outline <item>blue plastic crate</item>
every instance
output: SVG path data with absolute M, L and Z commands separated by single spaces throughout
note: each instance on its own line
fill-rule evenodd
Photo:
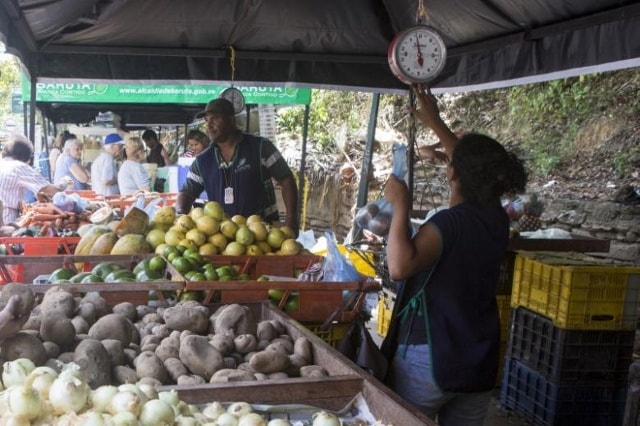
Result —
M 514 411 L 534 425 L 562 425 L 616 426 L 621 424 L 624 412 L 627 388 L 616 383 L 595 381 L 589 385 L 585 384 L 562 386 L 555 385 L 534 370 L 511 358 L 506 358 L 500 397 L 501 404 L 506 409 Z
M 550 319 L 522 307 L 518 307 L 511 312 L 511 331 L 509 336 L 506 356 L 515 359 L 538 372 L 553 383 L 561 385 L 594 380 L 612 380 L 619 383 L 625 383 L 632 359 L 635 334 L 634 330 L 575 330 L 556 327 Z

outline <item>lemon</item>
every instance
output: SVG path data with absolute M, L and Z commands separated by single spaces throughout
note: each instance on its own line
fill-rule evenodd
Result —
M 217 202 L 213 201 L 209 201 L 203 206 L 203 211 L 206 216 L 212 217 L 220 221 L 224 218 L 224 210 L 221 204 Z
M 265 241 L 268 234 L 268 230 L 266 224 L 263 222 L 248 222 L 247 226 L 253 233 L 255 237 L 255 241 Z
M 225 248 L 223 254 L 233 256 L 237 256 L 244 255 L 246 251 L 246 247 L 242 244 L 238 242 L 234 241 L 231 241 Z
M 283 241 L 287 238 L 285 233 L 281 229 L 276 227 L 272 227 L 268 232 L 266 242 L 274 249 L 279 249 L 281 246 Z
M 200 218 L 204 216 L 204 209 L 201 207 L 193 207 L 189 213 L 189 215 L 193 220 L 195 222 Z
M 220 232 L 226 237 L 231 240 L 235 239 L 235 234 L 238 229 L 238 225 L 234 222 L 230 220 L 224 220 L 220 225 Z
M 207 240 L 207 235 L 197 229 L 193 228 L 195 229 L 190 229 L 185 235 L 186 239 L 190 240 L 197 246 L 203 245 Z
M 255 215 L 250 215 L 246 220 L 246 224 L 248 225 L 252 223 L 263 223 L 264 221 L 264 220 L 260 215 L 254 214 Z
M 218 254 L 218 249 L 214 244 L 207 242 L 199 247 L 198 252 L 200 255 L 205 256 L 210 256 Z
M 174 229 L 171 229 L 165 233 L 164 238 L 164 242 L 170 246 L 177 246 L 180 242 L 182 240 L 185 238 L 185 234 L 179 231 Z
M 246 218 L 243 216 L 239 214 L 237 214 L 231 217 L 231 221 L 232 221 L 238 225 L 245 225 L 246 223 Z
M 237 230 L 235 234 L 235 241 L 236 241 L 246 246 L 253 244 L 255 240 L 255 236 L 251 230 L 245 225 L 240 225 Z
M 226 236 L 219 232 L 209 237 L 208 242 L 214 245 L 218 250 L 218 252 L 222 252 L 225 248 L 228 243 L 228 240 Z
M 208 236 L 216 234 L 220 229 L 220 222 L 216 219 L 210 216 L 203 216 L 196 221 L 196 228 L 203 233 Z
M 151 229 L 147 234 L 145 238 L 147 242 L 151 245 L 153 249 L 155 249 L 161 244 L 165 243 L 165 233 L 163 230 L 159 229 Z
M 187 215 L 182 215 L 177 218 L 174 224 L 174 228 L 176 228 L 180 230 L 185 233 L 189 230 L 195 228 L 195 223 L 193 219 L 189 216 Z

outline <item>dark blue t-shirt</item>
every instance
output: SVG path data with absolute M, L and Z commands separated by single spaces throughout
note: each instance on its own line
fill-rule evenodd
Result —
M 507 215 L 499 205 L 494 208 L 477 208 L 464 202 L 449 209 L 437 213 L 423 226 L 436 226 L 442 238 L 442 253 L 425 289 L 428 323 L 421 317 L 415 317 L 409 331 L 407 322 L 400 325 L 399 343 L 430 344 L 436 381 L 443 390 L 455 392 L 471 392 L 488 390 L 494 387 L 499 363 L 500 327 L 495 291 L 499 273 L 499 268 L 508 244 L 509 232 L 509 223 Z M 407 281 L 400 303 L 404 305 L 422 286 L 429 272 L 429 268 Z M 427 327 L 431 340 L 427 342 Z

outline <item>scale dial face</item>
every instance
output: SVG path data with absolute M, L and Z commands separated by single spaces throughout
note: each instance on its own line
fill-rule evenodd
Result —
M 218 97 L 223 98 L 231 102 L 233 105 L 235 113 L 238 114 L 244 110 L 245 106 L 245 100 L 244 96 L 240 90 L 234 87 L 231 87 L 224 90 Z
M 390 44 L 388 50 L 388 61 L 393 74 L 401 81 L 408 84 L 429 82 L 439 75 L 446 63 L 446 45 L 437 31 L 429 26 L 421 25 L 416 25 L 397 34 Z

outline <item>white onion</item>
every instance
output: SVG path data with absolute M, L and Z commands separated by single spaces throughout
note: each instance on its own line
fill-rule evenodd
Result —
M 266 426 L 267 423 L 263 417 L 257 413 L 249 413 L 240 417 L 238 422 L 238 426 Z
M 102 426 L 106 425 L 105 419 L 104 419 L 102 414 L 93 410 L 91 410 L 84 413 L 79 416 L 79 425 L 84 426 Z
M 5 388 L 8 388 L 14 385 L 21 385 L 26 381 L 27 377 L 35 368 L 35 364 L 30 360 L 26 358 L 20 358 L 13 361 L 8 361 L 3 364 L 2 381 Z
M 238 419 L 235 415 L 228 413 L 223 413 L 217 418 L 216 422 L 216 424 L 220 426 L 237 426 L 238 424 Z
M 195 418 L 189 416 L 185 416 L 181 415 L 175 418 L 175 425 L 178 426 L 198 426 L 198 423 Z
M 107 412 L 110 405 L 112 399 L 114 395 L 118 393 L 118 390 L 116 386 L 108 385 L 103 385 L 92 391 L 91 390 L 90 398 L 91 404 L 94 410 L 101 413 Z
M 154 399 L 158 399 L 158 393 L 156 390 L 154 386 L 147 383 L 138 383 L 137 385 L 141 391 L 145 393 L 145 394 L 149 400 Z
M 342 426 L 342 421 L 338 417 L 333 414 L 324 411 L 320 411 L 313 414 L 313 421 L 312 426 Z
M 117 387 L 118 391 L 118 392 L 131 391 L 137 394 L 140 399 L 142 404 L 146 403 L 149 399 L 145 392 L 143 392 L 141 388 L 138 386 L 134 384 L 123 384 Z
M 176 390 L 172 389 L 171 391 L 163 391 L 158 393 L 158 399 L 160 399 L 168 403 L 174 407 L 178 407 L 180 402 L 181 402 L 178 394 Z
M 31 420 L 33 420 L 39 417 L 42 411 L 42 401 L 38 392 L 32 386 L 35 375 L 27 378 L 26 382 L 22 385 L 12 387 L 5 392 L 9 392 L 8 399 L 8 410 L 13 414 L 22 415 Z
M 146 402 L 142 407 L 139 417 L 140 422 L 142 426 L 172 426 L 175 420 L 175 416 L 173 407 L 165 401 L 157 399 L 153 399 Z
M 29 377 L 34 377 L 33 382 L 33 388 L 39 392 L 41 399 L 47 399 L 49 394 L 49 390 L 54 380 L 58 377 L 58 373 L 51 367 L 42 366 L 40 367 L 36 367 L 29 375 Z
M 79 365 L 73 362 L 70 362 L 63 365 L 62 369 L 58 376 L 59 377 L 74 377 L 81 380 L 84 380 L 84 377 L 80 369 Z
M 222 414 L 226 412 L 225 408 L 224 408 L 220 402 L 216 401 L 210 403 L 202 410 L 202 414 L 203 414 L 209 419 L 215 420 Z
M 128 411 L 124 411 L 114 415 L 111 419 L 111 423 L 115 426 L 139 426 L 139 422 L 135 414 Z
M 235 402 L 231 404 L 227 407 L 227 412 L 234 415 L 239 418 L 246 414 L 253 412 L 251 405 L 246 402 Z
M 54 414 L 60 414 L 72 412 L 78 413 L 83 410 L 88 400 L 90 389 L 88 385 L 84 382 L 71 374 L 64 376 L 61 373 L 58 378 L 54 380 L 49 391 L 49 398 Z
M 26 416 L 22 415 L 12 414 L 3 412 L 0 423 L 4 426 L 31 426 L 31 422 Z
M 135 392 L 131 391 L 122 391 L 114 395 L 111 401 L 111 403 L 108 409 L 109 413 L 115 416 L 124 411 L 129 412 L 133 414 L 137 417 L 140 413 L 142 406 L 142 402 L 139 396 Z

